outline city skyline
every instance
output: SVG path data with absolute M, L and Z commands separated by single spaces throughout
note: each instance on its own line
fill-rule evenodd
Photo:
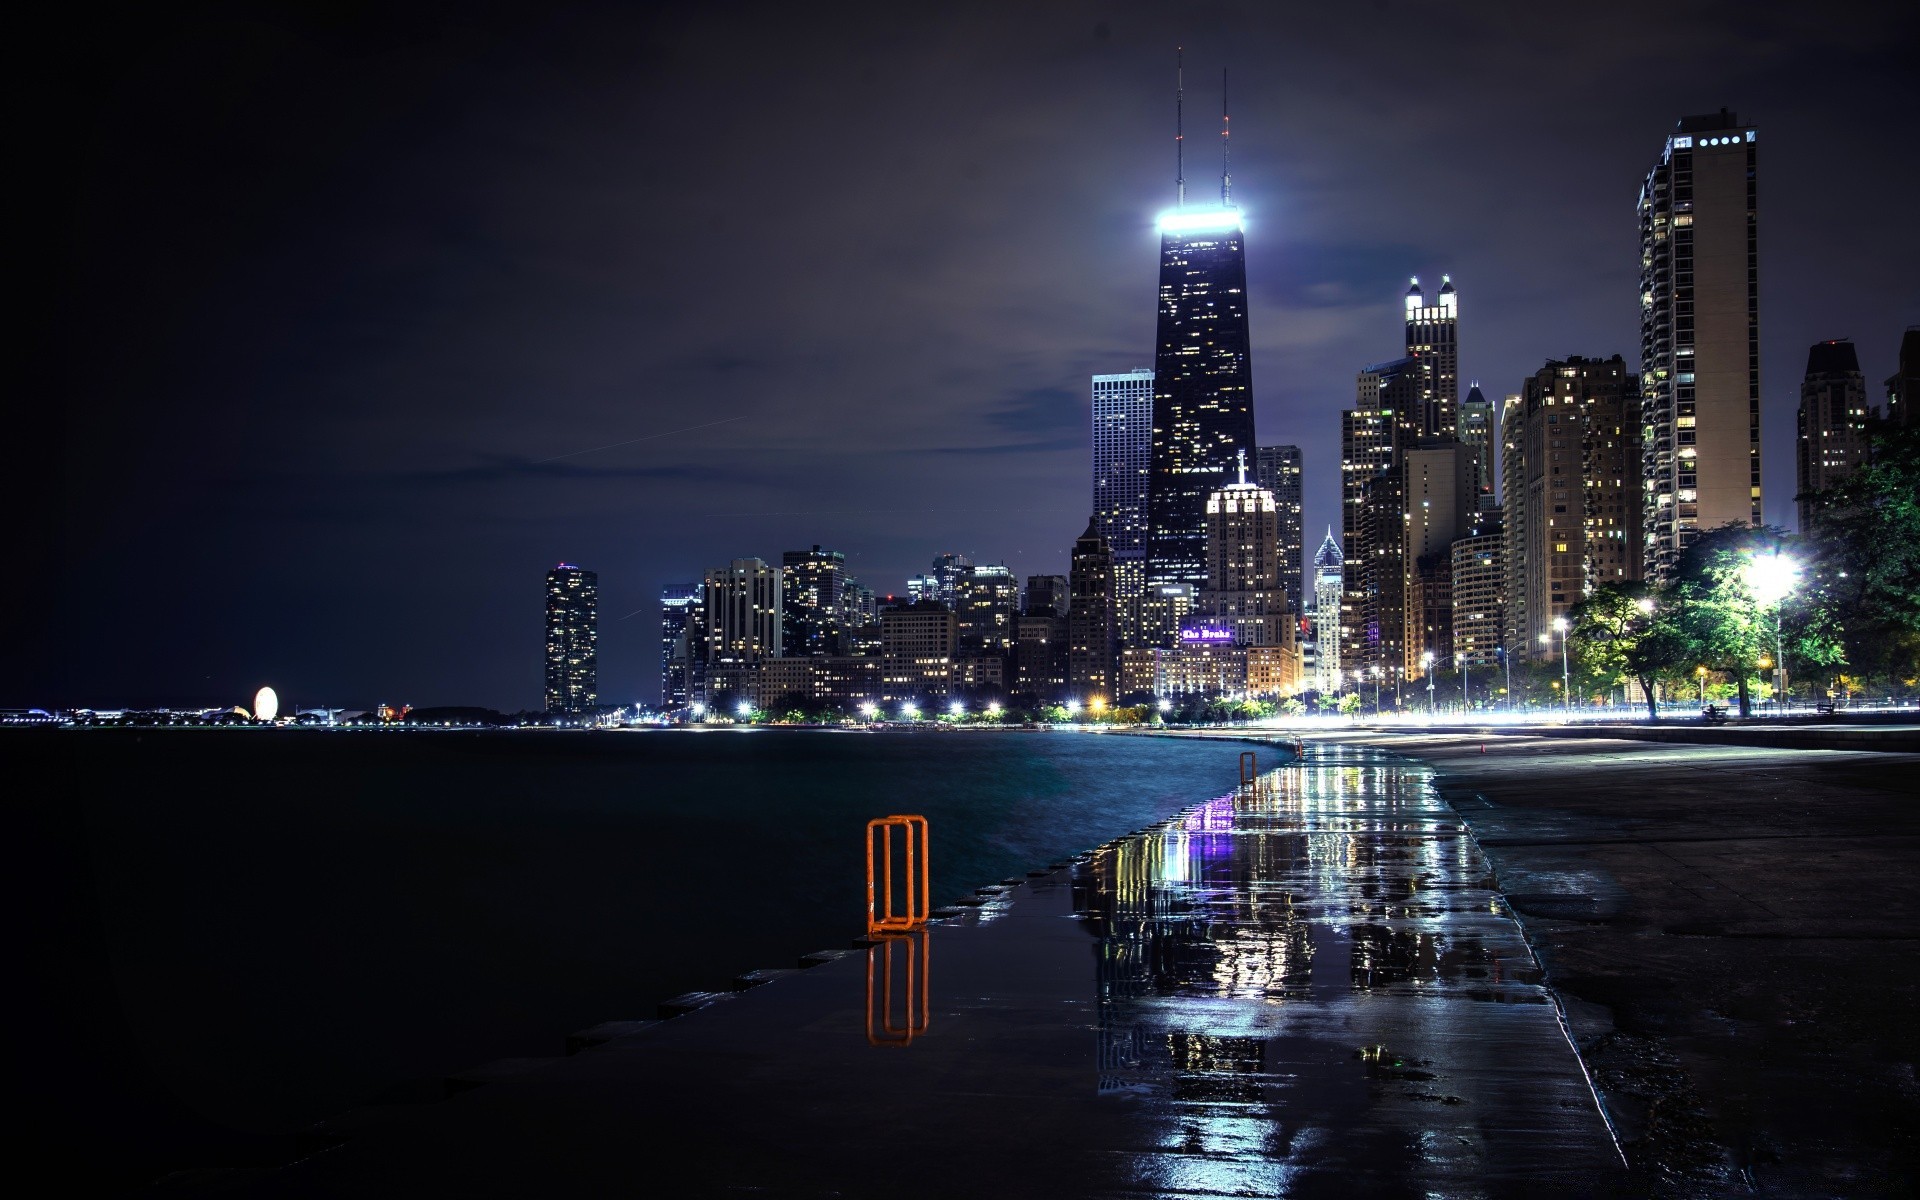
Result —
M 640 234 L 746 213 L 738 198 L 792 165 L 799 133 L 754 93 L 718 118 L 729 143 L 718 185 L 662 190 L 615 175 L 594 186 L 608 142 L 639 144 L 629 115 L 562 136 L 576 103 L 549 88 L 554 70 L 504 48 L 524 28 L 507 17 L 462 36 L 411 29 L 366 62 L 341 48 L 366 31 L 295 27 L 283 44 L 217 26 L 193 34 L 214 60 L 246 49 L 287 70 L 241 94 L 295 118 L 327 154 L 282 146 L 229 96 L 183 87 L 137 117 L 108 55 L 63 88 L 95 86 L 75 118 L 93 141 L 64 149 L 59 229 L 88 235 L 45 251 L 56 300 L 34 365 L 53 413 L 45 541 L 26 560 L 82 573 L 95 582 L 56 612 L 28 608 L 47 641 L 85 652 L 28 661 L 6 680 L 21 702 L 248 695 L 261 677 L 307 697 L 525 706 L 537 686 L 527 630 L 525 579 L 559 558 L 591 564 L 601 574 L 601 693 L 611 702 L 642 697 L 657 673 L 660 586 L 742 556 L 825 543 L 848 553 L 847 571 L 889 593 L 939 550 L 957 548 L 1020 575 L 1065 573 L 1067 547 L 1086 519 L 1086 378 L 1139 363 L 1151 347 L 1152 220 L 1171 192 L 1166 80 L 1173 46 L 1235 69 L 1235 202 L 1245 206 L 1255 409 L 1263 440 L 1302 446 L 1306 529 L 1338 525 L 1338 418 L 1355 370 L 1389 355 L 1383 340 L 1408 276 L 1444 263 L 1473 296 L 1458 378 L 1514 392 L 1547 358 L 1620 353 L 1633 365 L 1638 340 L 1633 195 L 1676 119 L 1726 104 L 1765 140 L 1760 403 L 1767 521 L 1792 526 L 1794 412 L 1807 345 L 1851 337 L 1868 381 L 1889 375 L 1902 331 L 1920 312 L 1912 238 L 1895 218 L 1913 166 L 1869 154 L 1900 92 L 1891 55 L 1913 18 L 1881 14 L 1852 22 L 1844 45 L 1780 11 L 1756 10 L 1723 56 L 1693 62 L 1686 80 L 1662 77 L 1663 53 L 1635 67 L 1649 86 L 1535 109 L 1522 81 L 1461 89 L 1463 117 L 1509 115 L 1500 138 L 1452 146 L 1446 156 L 1395 140 L 1394 122 L 1415 103 L 1398 83 L 1365 103 L 1282 46 L 1281 26 L 1141 13 L 1084 23 L 1049 15 L 1018 37 L 993 69 L 1020 82 L 1021 105 L 1074 120 L 1022 122 L 1024 143 L 1007 144 L 1005 110 L 970 111 L 951 105 L 979 89 L 911 82 L 914 68 L 946 60 L 914 43 L 855 39 L 850 52 L 875 113 L 904 98 L 912 127 L 883 116 L 862 143 L 907 169 L 901 189 L 862 192 L 870 162 L 845 163 L 844 211 L 794 201 L 733 223 L 743 256 L 774 285 L 730 309 L 696 285 L 682 311 L 724 324 L 694 338 L 666 303 L 688 275 Z M 642 39 L 666 67 L 643 86 L 631 64 L 586 48 L 619 14 L 574 9 L 570 23 L 528 19 L 587 91 L 640 101 L 688 88 L 718 67 L 694 48 L 705 17 Z M 787 298 L 788 280 L 825 285 L 820 314 L 878 286 L 900 313 L 876 317 L 863 343 L 888 342 L 886 384 L 850 386 L 850 342 Z M 1522 56 L 1516 47 L 1591 32 L 1601 51 L 1580 68 L 1616 79 L 1639 50 L 1622 36 L 1561 24 L 1450 36 L 1462 68 Z M 1773 65 L 1791 40 L 1810 36 L 1862 83 L 1844 97 L 1804 94 Z M 1412 172 L 1448 201 L 1376 194 L 1361 185 L 1382 152 L 1416 158 Z M 881 282 L 812 248 L 859 229 L 901 263 Z M 537 185 L 514 182 L 527 150 L 504 135 L 512 105 L 524 106 L 556 171 Z M 341 116 L 290 92 L 363 66 L 371 79 Z M 1833 156 L 1887 166 L 1886 188 L 1826 186 Z M 165 162 L 140 149 L 145 120 L 181 120 L 186 145 Z M 806 97 L 805 113 L 847 118 L 803 66 L 773 82 Z M 238 574 L 271 616 L 222 609 L 208 586 Z M 1527 170 L 1550 138 L 1581 168 L 1562 175 Z M 457 100 L 439 99 L 408 82 L 425 57 Z M 402 572 L 416 606 L 396 615 L 376 598 Z M 231 189 L 222 224 L 179 208 Z M 231 142 L 258 160 L 245 176 L 209 156 Z M 161 303 L 188 247 L 213 248 Z M 90 328 L 118 351 L 77 367 Z M 518 89 L 479 99 L 490 70 L 505 69 Z M 444 120 L 449 103 L 471 103 L 480 132 Z M 1089 166 L 1063 180 L 1052 165 L 1067 146 Z M 636 211 L 616 220 L 597 205 L 631 191 Z M 1310 18 L 1304 41 L 1335 37 L 1342 26 Z M 1711 17 L 1663 9 L 1681 27 L 1715 28 Z M 113 187 L 135 163 L 153 166 L 124 196 Z M 796 33 L 773 20 L 745 48 Z M 1210 158 L 1196 150 L 1189 177 L 1209 179 Z M 1060 284 L 997 268 L 1023 262 Z M 1212 104 L 1196 69 L 1194 111 Z

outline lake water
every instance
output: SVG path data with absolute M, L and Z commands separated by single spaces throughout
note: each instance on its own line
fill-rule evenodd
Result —
M 1087 848 L 1234 786 L 1241 744 L 1057 733 L 850 733 L 761 729 L 642 733 L 122 730 L 9 735 L 5 743 L 18 777 L 42 780 L 6 802 L 18 867 L 9 880 L 28 986 L 11 1000 L 15 1078 L 38 1103 L 46 1145 L 139 1175 L 157 1165 L 244 1159 L 251 1138 L 264 1162 L 284 1154 L 283 1138 L 313 1120 L 379 1098 L 406 1099 L 409 1085 L 501 1057 L 557 1054 L 567 1032 L 606 1020 L 649 1017 L 660 999 L 846 942 L 862 931 L 864 822 L 904 811 L 930 818 L 934 903 Z

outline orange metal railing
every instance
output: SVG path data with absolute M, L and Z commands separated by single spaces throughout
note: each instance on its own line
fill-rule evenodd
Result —
M 928 825 L 926 817 L 917 815 L 893 815 L 868 821 L 866 840 L 867 870 L 867 928 L 869 934 L 909 931 L 924 926 L 929 914 Z M 896 913 L 893 877 L 893 831 L 896 827 L 902 830 L 904 847 L 904 911 Z M 876 841 L 878 845 L 879 875 L 876 880 Z
M 925 929 L 912 932 L 883 934 L 868 950 L 866 989 L 866 1037 L 871 1045 L 903 1047 L 928 1029 L 929 1015 L 930 941 Z M 895 969 L 896 947 L 903 962 L 903 976 L 899 994 L 900 1021 L 895 1022 Z

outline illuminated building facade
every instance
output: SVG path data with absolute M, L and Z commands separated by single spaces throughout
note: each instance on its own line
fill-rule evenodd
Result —
M 1723 108 L 1718 114 L 1682 118 L 1642 185 L 1637 204 L 1641 241 L 1641 377 L 1643 413 L 1642 507 L 1646 576 L 1665 580 L 1694 534 L 1730 523 L 1757 525 L 1762 522 L 1756 130 Z
M 1802 532 L 1810 530 L 1808 495 L 1835 485 L 1867 461 L 1870 442 L 1867 425 L 1875 413 L 1867 404 L 1865 383 L 1852 342 L 1844 339 L 1817 343 L 1810 347 L 1797 416 L 1797 502 L 1799 526 Z
M 661 593 L 661 707 L 666 708 L 684 708 L 696 693 L 690 676 L 694 653 L 689 643 L 690 625 L 696 635 L 701 623 L 693 620 L 694 614 L 702 612 L 703 590 L 700 585 L 690 583 L 666 586 Z
M 1280 581 L 1292 613 L 1302 613 L 1304 548 L 1303 517 L 1303 473 L 1301 448 L 1293 445 L 1259 446 L 1254 460 L 1256 482 L 1274 495 L 1279 524 Z
M 1419 416 L 1422 437 L 1454 438 L 1457 434 L 1458 372 L 1458 298 L 1449 276 L 1443 275 L 1443 283 L 1431 306 L 1427 304 L 1416 276 L 1404 300 L 1406 357 L 1424 360 L 1430 368 L 1424 377 Z
M 785 551 L 782 556 L 782 635 L 784 656 L 803 656 L 844 652 L 842 594 L 845 578 L 845 558 L 841 552 L 824 550 L 817 543 L 809 550 Z
M 704 578 L 704 601 L 709 673 L 720 664 L 742 666 L 784 654 L 783 621 L 783 568 L 770 565 L 758 558 L 734 559 L 728 566 L 710 569 Z
M 1505 540 L 1499 520 L 1483 521 L 1478 531 L 1453 543 L 1451 548 L 1452 658 L 1456 666 L 1464 662 L 1471 670 L 1500 666 L 1500 652 L 1505 634 L 1502 598 L 1505 582 L 1502 561 Z
M 1457 437 L 1473 451 L 1475 466 L 1475 486 L 1480 508 L 1492 508 L 1494 499 L 1494 480 L 1497 467 L 1499 438 L 1498 424 L 1493 404 L 1484 395 L 1476 382 L 1469 389 L 1458 410 Z
M 1356 377 L 1356 407 L 1342 412 L 1342 507 L 1345 595 L 1340 626 L 1345 641 L 1339 648 L 1340 663 L 1348 669 L 1401 664 L 1404 657 L 1405 557 L 1404 483 L 1400 470 L 1403 451 L 1422 436 L 1433 365 L 1426 359 L 1409 357 L 1367 366 Z
M 1322 693 L 1333 694 L 1342 690 L 1341 626 L 1344 591 L 1344 555 L 1329 529 L 1313 560 L 1313 581 L 1312 639 L 1314 644 L 1313 687 Z
M 1197 587 L 1204 583 L 1206 497 L 1231 481 L 1237 454 L 1255 452 L 1243 231 L 1238 210 L 1225 206 L 1217 209 L 1177 209 L 1160 218 L 1161 247 L 1148 498 L 1147 585 L 1182 583 Z M 1165 643 L 1176 631 L 1164 628 L 1147 630 L 1144 636 Z
M 1279 514 L 1273 493 L 1245 479 L 1245 457 L 1239 459 L 1239 479 L 1209 494 L 1206 505 L 1206 587 L 1201 591 L 1197 622 L 1231 630 L 1235 644 L 1243 646 L 1276 646 L 1294 648 L 1292 612 L 1283 585 Z
M 591 712 L 597 705 L 597 573 L 563 562 L 546 574 L 545 706 L 549 713 L 574 715 Z
M 957 622 L 954 612 L 936 600 L 925 600 L 883 609 L 880 615 L 883 667 L 882 685 L 886 700 L 937 701 L 947 696 L 953 688 Z
M 1019 584 L 1012 572 L 1002 564 L 986 564 L 966 569 L 956 584 L 954 606 L 957 622 L 957 653 L 962 656 L 996 655 L 1005 658 L 1013 652 L 1016 642 L 1016 624 L 1019 606 Z
M 1068 617 L 1068 689 L 1074 697 L 1088 703 L 1097 698 L 1112 702 L 1116 653 L 1112 587 L 1112 560 L 1104 539 L 1099 536 L 1096 522 L 1091 520 L 1086 530 L 1072 547 L 1069 576 L 1071 596 Z
M 1140 638 L 1141 596 L 1145 587 L 1148 516 L 1148 484 L 1152 453 L 1154 371 L 1140 367 L 1125 373 L 1092 376 L 1093 511 L 1096 528 L 1108 545 L 1113 558 L 1117 635 L 1123 644 L 1132 644 Z

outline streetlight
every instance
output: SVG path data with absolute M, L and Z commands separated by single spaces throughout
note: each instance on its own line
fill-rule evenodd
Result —
M 1375 706 L 1376 716 L 1380 713 L 1381 701 L 1380 680 L 1381 670 L 1377 664 L 1368 668 L 1374 680 Z
M 703 718 L 706 711 L 706 705 L 700 702 L 696 702 L 691 705 L 691 713 L 696 719 Z
M 876 716 L 878 710 L 876 705 L 872 701 L 862 703 L 859 707 L 861 713 L 864 718 L 871 720 Z
M 1470 712 L 1469 671 L 1469 656 L 1456 654 L 1456 661 L 1460 668 L 1462 679 L 1462 690 L 1463 714 Z
M 1065 709 L 1070 717 L 1077 717 L 1080 710 L 1080 702 L 1076 699 L 1069 699 L 1065 705 Z
M 963 718 L 966 711 L 965 706 L 962 702 L 955 701 L 950 706 L 950 715 L 956 720 Z
M 1774 658 L 1775 680 L 1775 699 L 1777 710 L 1783 712 L 1786 692 L 1786 669 L 1781 619 L 1784 600 L 1797 584 L 1801 571 L 1800 565 L 1775 549 L 1770 555 L 1750 555 L 1742 570 L 1743 580 L 1757 602 L 1764 607 L 1772 607 L 1775 619 L 1776 651 Z
M 1158 700 L 1158 708 L 1161 713 L 1165 713 L 1170 711 L 1172 707 L 1172 701 L 1168 698 L 1163 697 Z
M 917 719 L 919 712 L 918 706 L 913 703 L 909 702 L 902 705 L 902 716 L 909 721 Z
M 1563 615 L 1553 619 L 1553 629 L 1560 634 L 1563 662 L 1563 701 L 1569 714 L 1571 710 L 1570 675 L 1567 642 L 1569 623 Z
M 1708 672 L 1706 666 L 1702 665 L 1695 668 L 1699 686 L 1699 701 L 1702 708 L 1705 709 L 1705 683 Z
M 1424 651 L 1421 656 L 1421 663 L 1427 674 L 1427 690 L 1429 694 L 1429 710 L 1430 720 L 1435 714 L 1435 689 L 1433 671 L 1435 660 L 1434 654 L 1429 651 Z
M 986 708 L 986 714 L 991 719 L 998 720 L 1002 711 L 1001 705 L 997 702 L 990 702 Z
M 741 701 L 738 705 L 736 711 L 738 716 L 743 719 L 752 717 L 754 707 L 750 701 Z

